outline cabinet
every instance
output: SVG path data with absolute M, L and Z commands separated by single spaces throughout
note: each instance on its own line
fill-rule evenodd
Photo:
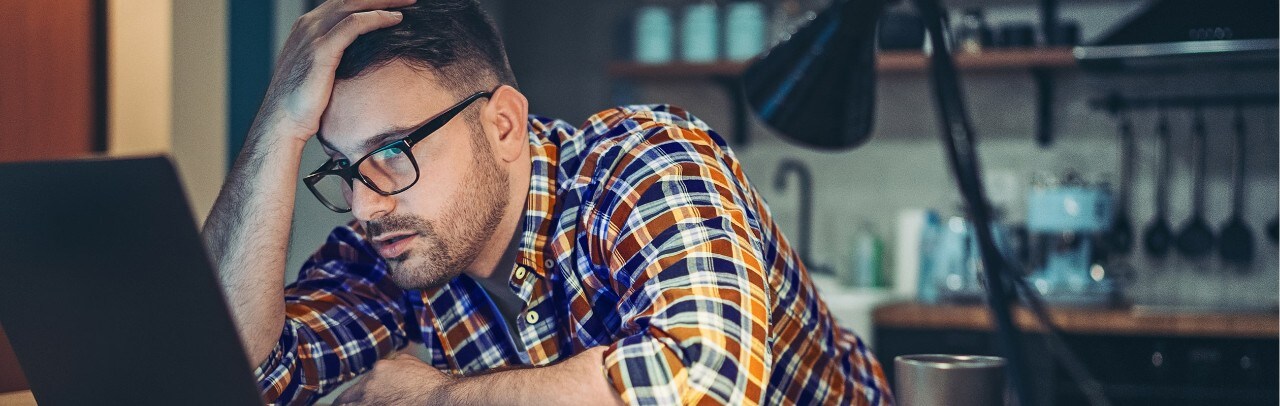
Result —
M 1063 339 L 1103 388 L 1109 400 L 1117 405 L 1199 405 L 1204 404 L 1277 405 L 1280 380 L 1276 314 L 1145 314 L 1132 310 L 1054 310 L 1052 316 L 1063 331 Z M 894 356 L 928 353 L 999 355 L 985 310 L 979 306 L 925 306 L 912 303 L 902 303 L 878 307 L 874 316 L 875 354 L 892 380 Z M 1038 405 L 1087 405 L 1086 398 L 1060 364 L 1051 356 L 1042 332 L 1024 310 L 1014 314 L 1021 329 L 1030 385 Z

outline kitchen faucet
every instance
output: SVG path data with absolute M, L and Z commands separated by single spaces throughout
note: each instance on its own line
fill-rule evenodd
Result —
M 811 171 L 803 162 L 793 159 L 783 159 L 775 173 L 774 182 L 775 188 L 780 191 L 785 191 L 791 174 L 794 173 L 799 179 L 799 215 L 800 219 L 799 232 L 799 244 L 798 251 L 802 262 L 809 270 L 821 272 L 818 267 L 813 261 L 811 254 L 812 250 L 811 243 L 812 231 L 813 179 Z

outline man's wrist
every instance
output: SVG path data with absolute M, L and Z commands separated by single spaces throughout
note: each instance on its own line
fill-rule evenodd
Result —
M 274 146 L 287 145 L 293 145 L 301 148 L 310 138 L 314 136 L 315 132 L 280 114 L 270 114 L 259 117 L 253 124 L 245 142 L 267 143 Z

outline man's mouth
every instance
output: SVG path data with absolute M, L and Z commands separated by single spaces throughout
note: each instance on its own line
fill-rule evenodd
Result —
M 408 251 L 412 243 L 419 235 L 415 232 L 404 231 L 400 232 L 385 233 L 373 238 L 373 243 L 378 252 L 384 259 L 391 260 L 401 260 L 403 255 Z

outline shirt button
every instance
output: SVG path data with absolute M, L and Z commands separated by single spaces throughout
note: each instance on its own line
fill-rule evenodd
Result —
M 528 324 L 535 324 L 539 319 L 539 314 L 535 311 L 530 310 L 526 315 L 525 319 Z
M 553 267 L 555 264 L 555 263 L 552 259 L 548 259 L 544 261 L 544 266 L 549 269 Z
M 515 271 L 515 278 L 518 279 L 523 279 L 526 275 L 526 269 L 523 267 L 517 267 Z

